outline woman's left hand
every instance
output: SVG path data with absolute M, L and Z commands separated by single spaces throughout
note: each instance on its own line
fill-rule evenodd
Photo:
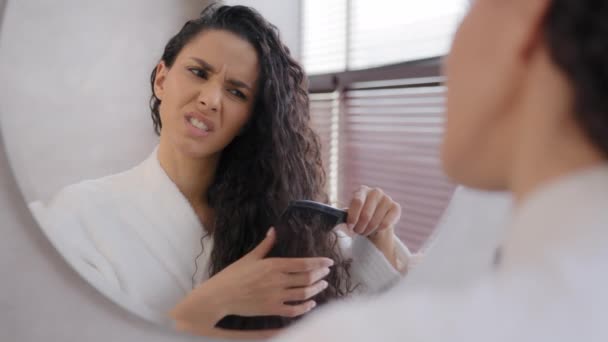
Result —
M 372 188 L 365 186 L 361 186 L 353 195 L 348 211 L 347 223 L 349 228 L 353 233 L 365 236 L 372 239 L 379 233 L 392 233 L 394 225 L 399 221 L 401 214 L 401 207 L 379 188 Z
M 383 253 L 385 257 L 397 271 L 404 273 L 405 271 L 400 264 L 395 251 L 394 225 L 399 221 L 401 214 L 401 208 L 399 204 L 394 201 L 380 189 L 361 186 L 353 195 L 348 211 L 347 224 L 352 233 L 365 236 Z

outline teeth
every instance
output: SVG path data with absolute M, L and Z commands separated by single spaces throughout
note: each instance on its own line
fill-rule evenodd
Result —
M 205 123 L 195 118 L 190 118 L 189 122 L 194 126 L 202 130 L 207 131 L 208 131 L 208 127 L 205 124 Z

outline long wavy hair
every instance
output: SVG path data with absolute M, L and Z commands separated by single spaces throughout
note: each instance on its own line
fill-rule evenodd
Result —
M 183 47 L 204 30 L 226 30 L 249 42 L 257 52 L 261 65 L 259 89 L 251 119 L 243 130 L 222 152 L 214 180 L 205 196 L 214 213 L 213 227 L 205 227 L 213 233 L 214 246 L 211 255 L 209 274 L 213 276 L 248 253 L 263 240 L 269 227 L 274 225 L 291 200 L 306 199 L 327 202 L 325 188 L 325 175 L 321 160 L 319 139 L 310 127 L 309 100 L 305 75 L 302 68 L 292 57 L 289 50 L 280 40 L 278 30 L 253 9 L 242 6 L 225 6 L 211 5 L 202 11 L 198 18 L 186 22 L 182 29 L 166 44 L 161 60 L 170 68 Z M 348 260 L 344 258 L 337 247 L 337 233 L 305 223 L 301 229 L 278 231 L 278 240 L 271 254 L 275 256 L 294 257 L 325 256 L 333 259 L 336 263 L 327 279 L 330 286 L 316 298 L 321 303 L 344 296 L 351 291 Z M 217 326 L 235 329 L 255 329 L 283 327 L 294 319 L 283 317 L 249 317 L 227 316 Z M 152 92 L 150 103 L 155 132 L 160 135 L 162 124 L 159 112 L 160 101 L 154 93 L 154 81 L 157 73 L 155 68 L 150 77 Z

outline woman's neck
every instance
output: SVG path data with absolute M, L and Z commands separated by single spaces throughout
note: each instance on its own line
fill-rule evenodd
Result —
M 514 171 L 514 176 L 512 180 L 511 188 L 514 194 L 516 202 L 520 203 L 532 193 L 543 186 L 558 180 L 563 177 L 573 173 L 599 165 L 604 162 L 603 156 L 597 151 L 581 142 L 573 143 L 560 143 L 556 142 L 553 146 L 553 151 L 544 151 L 547 153 L 556 153 L 551 156 L 531 153 L 527 153 L 517 165 Z
M 205 158 L 194 158 L 185 154 L 178 149 L 167 143 L 161 142 L 158 149 L 158 159 L 161 166 L 168 176 L 176 185 L 182 194 L 185 196 L 200 217 L 202 211 L 208 210 L 208 206 L 206 194 L 214 179 L 215 174 L 219 161 L 219 154 Z
M 566 175 L 603 163 L 605 160 L 603 155 L 591 141 L 578 122 L 574 113 L 574 95 L 568 79 L 561 73 L 557 71 L 549 56 L 544 52 L 538 54 L 534 60 L 527 77 L 527 81 L 521 89 L 521 93 L 526 94 L 513 110 L 519 114 L 515 127 L 516 137 L 511 148 L 510 171 L 508 188 L 514 193 L 516 202 L 520 202 L 537 189 Z
M 562 177 L 597 165 L 605 162 L 603 154 L 590 140 L 578 123 L 570 109 L 572 105 L 569 101 L 559 100 L 566 98 L 567 93 L 560 96 L 547 96 L 528 107 L 522 117 L 526 118 L 520 127 L 518 139 L 514 147 L 511 169 L 510 188 L 514 194 L 516 202 L 520 202 L 537 189 Z

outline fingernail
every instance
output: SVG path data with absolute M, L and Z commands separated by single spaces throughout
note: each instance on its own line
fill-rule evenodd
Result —
M 328 282 L 323 280 L 322 283 L 322 288 L 324 289 L 328 287 Z
M 270 227 L 270 228 L 267 232 L 266 236 L 270 236 L 274 231 L 274 227 Z
M 352 231 L 353 231 L 353 230 L 355 226 L 355 224 L 349 224 L 347 225 L 349 230 Z
M 324 276 L 330 273 L 330 269 L 329 268 L 325 268 L 323 275 Z
M 312 301 L 311 305 L 309 310 L 315 307 L 317 306 L 315 305 L 317 305 L 315 301 Z
M 326 263 L 327 267 L 333 266 L 334 265 L 334 261 L 331 259 L 326 259 L 327 262 Z

